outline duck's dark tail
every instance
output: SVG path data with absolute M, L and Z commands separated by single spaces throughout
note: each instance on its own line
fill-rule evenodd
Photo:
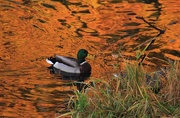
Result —
M 52 65 L 56 63 L 57 59 L 56 61 L 56 58 L 52 57 L 50 57 L 46 59 L 46 62 Z

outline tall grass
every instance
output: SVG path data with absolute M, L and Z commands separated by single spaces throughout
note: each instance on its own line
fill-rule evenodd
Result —
M 83 93 L 75 92 L 76 93 L 72 100 L 73 102 L 73 107 L 71 107 L 71 112 L 68 113 L 74 118 L 123 118 L 130 117 L 145 118 L 168 117 L 180 117 L 180 81 L 179 62 L 170 63 L 170 67 L 166 71 L 166 75 L 167 79 L 161 88 L 161 91 L 156 95 L 152 90 L 152 86 L 146 82 L 146 76 L 147 74 L 142 67 L 137 64 L 126 64 L 125 71 L 116 76 L 113 76 L 103 81 L 97 79 L 94 81 L 95 85 L 94 87 L 87 90 Z

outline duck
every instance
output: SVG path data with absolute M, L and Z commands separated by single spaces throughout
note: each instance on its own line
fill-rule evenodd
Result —
M 91 73 L 91 66 L 86 60 L 87 55 L 88 57 L 88 51 L 85 49 L 80 49 L 77 53 L 77 58 L 65 56 L 57 55 L 53 56 L 55 57 L 50 57 L 46 59 L 46 62 L 51 65 L 50 68 L 52 68 L 56 70 L 61 76 L 65 77 L 74 78 L 80 82 L 85 82 L 83 81 L 90 77 Z M 78 89 L 82 89 L 82 86 L 80 85 L 77 86 Z

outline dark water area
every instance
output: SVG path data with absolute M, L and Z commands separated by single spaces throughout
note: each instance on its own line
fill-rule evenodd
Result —
M 150 68 L 155 68 L 161 66 L 165 66 L 168 59 L 175 60 L 180 60 L 180 1 L 176 0 L 166 1 L 168 0 L 0 0 L 0 24 L 1 28 L 0 35 L 0 82 L 0 117 L 5 118 L 50 118 L 58 116 L 58 112 L 65 107 L 70 95 L 72 95 L 76 87 L 71 85 L 73 81 L 63 80 L 58 76 L 50 74 L 47 68 L 49 66 L 44 59 L 55 54 L 76 57 L 76 54 L 79 49 L 84 48 L 88 50 L 91 55 L 87 60 L 92 65 L 92 73 L 91 77 L 87 82 L 97 78 L 106 78 L 106 75 L 115 71 L 120 71 L 124 64 L 124 59 L 131 60 L 135 60 L 136 54 L 138 49 L 142 49 L 149 43 L 144 43 L 157 35 L 158 31 L 151 27 L 143 21 L 135 17 L 140 16 L 144 17 L 148 22 L 165 31 L 165 33 L 158 37 L 152 45 L 146 52 L 148 54 L 143 64 Z

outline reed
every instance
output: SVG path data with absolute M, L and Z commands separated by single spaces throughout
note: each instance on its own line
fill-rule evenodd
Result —
M 125 72 L 118 74 L 120 75 L 113 76 L 109 78 L 102 81 L 102 79 L 98 79 L 94 80 L 95 86 L 87 90 L 84 93 L 76 92 L 71 101 L 73 101 L 73 105 L 69 105 L 71 106 L 69 114 L 74 118 L 107 118 L 136 117 L 141 118 L 172 117 L 180 117 L 180 81 L 179 62 L 172 62 L 174 63 L 169 63 L 170 67 L 166 71 L 167 81 L 163 86 L 158 94 L 155 94 L 152 90 L 152 86 L 148 85 L 146 81 L 146 73 L 143 68 L 136 63 L 134 64 L 130 64 L 126 63 Z

